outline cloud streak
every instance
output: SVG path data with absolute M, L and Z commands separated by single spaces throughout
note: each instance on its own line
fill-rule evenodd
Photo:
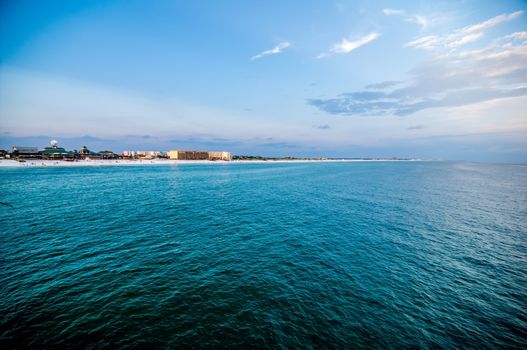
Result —
M 285 49 L 291 46 L 292 45 L 288 42 L 281 42 L 276 46 L 271 49 L 261 52 L 251 57 L 250 60 L 256 60 L 266 56 L 273 55 L 281 53 Z
M 374 32 L 359 38 L 355 40 L 350 40 L 343 38 L 340 43 L 335 44 L 330 48 L 329 52 L 322 53 L 317 56 L 318 59 L 323 58 L 333 54 L 348 54 L 357 49 L 379 38 L 381 34 Z
M 365 89 L 371 89 L 376 90 L 383 89 L 395 86 L 401 84 L 401 82 L 399 81 L 384 81 L 384 82 L 372 84 L 365 86 Z
M 483 37 L 485 31 L 499 24 L 516 19 L 522 15 L 523 11 L 520 10 L 509 14 L 504 14 L 496 16 L 483 22 L 457 29 L 444 35 L 430 35 L 418 38 L 406 43 L 404 46 L 428 50 L 433 50 L 449 48 L 453 49 L 475 41 Z
M 382 12 L 387 16 L 398 15 L 403 15 L 405 12 L 402 10 L 388 8 L 384 8 Z
M 410 14 L 403 10 L 398 9 L 386 8 L 382 11 L 384 15 L 389 16 L 398 16 L 403 17 L 404 21 L 411 22 L 419 24 L 422 28 L 426 28 L 430 25 L 430 21 L 427 17 L 422 15 Z

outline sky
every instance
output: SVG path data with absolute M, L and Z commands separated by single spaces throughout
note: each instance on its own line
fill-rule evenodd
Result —
M 527 1 L 210 1 L 117 0 L 113 1 L 50 1 L 4 0 L 0 2 L 0 148 L 9 149 L 13 146 L 47 146 L 52 138 L 68 149 L 78 149 L 84 145 L 95 151 L 194 149 L 230 151 L 238 155 L 338 157 L 393 157 L 500 162 L 527 162 Z

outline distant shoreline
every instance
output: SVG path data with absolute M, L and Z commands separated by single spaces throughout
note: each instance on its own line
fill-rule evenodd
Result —
M 5 168 L 50 167 L 72 167 L 95 166 L 141 166 L 164 165 L 208 164 L 216 164 L 220 165 L 231 164 L 254 164 L 287 163 L 308 163 L 331 162 L 392 162 L 421 161 L 417 159 L 312 159 L 314 160 L 306 159 L 262 160 L 244 160 L 222 161 L 196 160 L 172 160 L 164 159 L 142 160 L 128 160 L 124 159 L 112 160 L 78 160 L 74 161 L 36 160 L 28 160 L 21 162 L 9 159 L 0 160 L 0 168 Z

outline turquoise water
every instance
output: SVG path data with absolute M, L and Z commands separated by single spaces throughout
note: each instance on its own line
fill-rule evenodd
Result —
M 326 348 L 527 348 L 527 166 L 429 162 L 381 162 L 371 163 L 232 164 L 120 167 L 0 169 L 0 200 L 14 207 L 0 206 L 0 347 L 69 348 Z

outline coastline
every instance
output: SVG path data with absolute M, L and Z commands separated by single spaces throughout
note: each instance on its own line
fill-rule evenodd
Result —
M 28 160 L 21 162 L 10 159 L 2 159 L 0 162 L 0 168 L 17 168 L 40 167 L 75 167 L 120 166 L 148 166 L 171 165 L 204 164 L 215 164 L 219 165 L 232 164 L 264 164 L 287 163 L 309 163 L 332 162 L 394 162 L 421 161 L 417 159 L 315 159 L 312 160 L 308 159 L 260 160 L 244 160 L 222 161 L 196 160 L 174 160 L 164 159 L 142 160 L 129 160 L 125 159 L 111 160 L 88 160 L 66 161 L 44 160 Z

